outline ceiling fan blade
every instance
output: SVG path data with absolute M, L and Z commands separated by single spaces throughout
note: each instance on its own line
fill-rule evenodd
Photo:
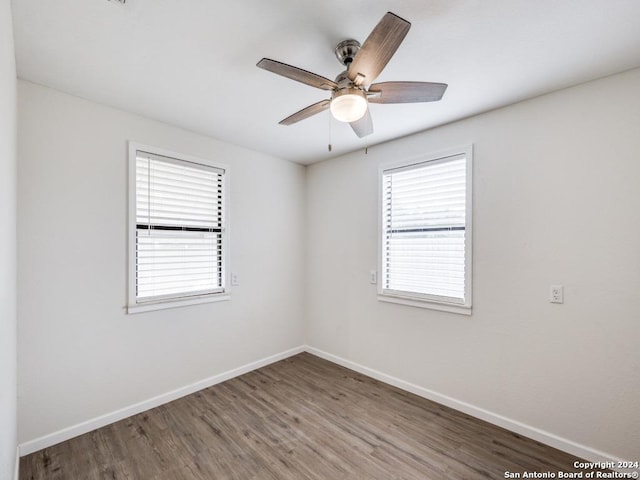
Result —
M 393 103 L 412 103 L 438 101 L 442 98 L 448 85 L 443 83 L 419 82 L 401 82 L 384 82 L 371 85 L 368 91 L 376 95 L 369 96 L 368 101 L 372 103 L 388 104 Z
M 390 12 L 388 12 L 375 27 L 363 44 L 356 55 L 353 61 L 348 68 L 348 78 L 357 85 L 370 85 L 385 67 L 400 45 L 411 27 L 411 23 Z
M 290 65 L 267 58 L 262 58 L 257 64 L 258 67 L 266 70 L 305 84 L 314 87 L 325 90 L 334 90 L 338 85 L 333 81 L 324 77 Z
M 316 114 L 328 109 L 331 101 L 328 99 L 326 99 L 311 105 L 301 110 L 286 118 L 279 122 L 279 124 L 284 125 L 290 125 L 296 123 L 309 117 Z
M 362 138 L 369 135 L 373 133 L 373 127 L 372 118 L 368 107 L 363 117 L 353 122 L 350 122 L 351 127 L 358 137 Z

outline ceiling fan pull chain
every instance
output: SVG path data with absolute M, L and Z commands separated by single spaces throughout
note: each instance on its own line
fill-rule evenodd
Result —
M 331 152 L 332 150 L 332 141 L 331 143 L 332 137 L 332 116 L 330 115 L 328 116 L 329 120 L 329 136 L 328 151 Z

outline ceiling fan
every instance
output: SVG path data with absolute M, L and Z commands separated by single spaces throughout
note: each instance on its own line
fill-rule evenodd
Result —
M 281 125 L 291 125 L 328 109 L 337 120 L 349 123 L 358 137 L 364 137 L 373 133 L 373 124 L 367 103 L 391 104 L 396 103 L 411 103 L 437 101 L 441 99 L 447 87 L 444 83 L 400 81 L 372 83 L 385 67 L 408 33 L 411 23 L 388 11 L 375 27 L 362 45 L 357 40 L 349 39 L 338 44 L 335 48 L 335 53 L 339 61 L 346 66 L 346 70 L 339 74 L 334 81 L 313 73 L 272 59 L 264 58 L 257 63 L 258 67 L 319 89 L 331 91 L 331 98 L 311 105 L 280 121 Z

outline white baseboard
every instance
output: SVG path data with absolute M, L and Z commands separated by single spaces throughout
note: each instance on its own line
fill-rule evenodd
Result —
M 19 445 L 19 454 L 24 456 L 94 430 L 156 407 L 249 372 L 300 353 L 304 351 L 304 347 L 300 346 L 295 348 L 276 354 L 191 384 L 101 416 L 86 421 L 23 443 Z
M 621 459 L 614 456 L 574 442 L 556 435 L 459 400 L 453 398 L 364 366 L 310 346 L 304 346 L 305 351 L 324 359 L 340 365 L 385 383 L 462 412 L 550 446 L 592 462 L 612 462 L 615 466 Z

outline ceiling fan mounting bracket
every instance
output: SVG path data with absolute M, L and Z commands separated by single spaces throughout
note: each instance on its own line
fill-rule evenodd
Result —
M 357 40 L 352 39 L 348 39 L 339 43 L 335 48 L 335 54 L 337 58 L 343 65 L 348 66 L 353 60 L 355 56 L 360 49 L 361 45 Z

